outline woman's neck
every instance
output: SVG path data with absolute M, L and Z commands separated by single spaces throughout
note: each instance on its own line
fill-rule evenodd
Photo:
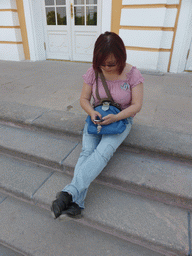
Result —
M 107 72 L 103 70 L 102 71 L 104 75 L 106 80 L 113 80 L 111 81 L 116 80 L 118 80 L 121 75 L 120 73 L 120 76 L 118 72 Z
M 120 75 L 117 70 L 111 72 L 107 72 L 104 70 L 102 70 L 102 71 L 104 75 L 106 80 L 112 81 L 121 80 L 126 80 L 127 76 L 127 72 L 128 73 L 131 71 L 132 67 L 132 65 L 128 64 L 127 63 L 124 69 Z

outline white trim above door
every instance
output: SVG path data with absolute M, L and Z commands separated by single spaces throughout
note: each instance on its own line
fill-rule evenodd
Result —
M 46 53 L 47 59 L 56 59 L 78 61 L 92 61 L 94 43 L 101 31 L 101 0 L 43 0 L 44 2 L 45 31 Z

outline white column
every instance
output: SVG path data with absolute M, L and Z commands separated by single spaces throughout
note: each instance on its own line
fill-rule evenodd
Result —
M 44 60 L 46 59 L 44 45 L 44 36 L 43 23 L 42 2 L 44 0 L 32 0 L 34 1 L 27 0 L 23 0 L 24 9 L 26 24 L 28 39 L 30 55 L 30 60 L 35 61 L 40 60 Z

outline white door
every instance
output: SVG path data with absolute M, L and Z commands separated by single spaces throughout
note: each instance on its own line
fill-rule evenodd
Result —
M 188 54 L 186 66 L 185 70 L 190 71 L 192 71 L 192 42 L 191 40 L 190 50 L 189 48 Z
M 46 51 L 47 59 L 61 59 L 65 60 L 86 61 L 92 61 L 93 50 L 94 44 L 96 39 L 100 33 L 100 29 L 101 25 L 100 21 L 101 19 L 101 0 L 44 0 L 45 20 L 46 23 L 45 28 L 45 35 Z

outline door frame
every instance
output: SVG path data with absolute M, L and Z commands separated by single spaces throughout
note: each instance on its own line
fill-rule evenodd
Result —
M 178 24 L 175 41 L 171 63 L 170 72 L 179 73 L 185 71 L 185 70 L 187 59 L 188 50 L 189 50 L 192 37 L 192 1 L 190 0 L 182 0 L 181 8 L 180 13 Z
M 189 55 L 189 50 L 190 52 L 190 56 L 192 53 L 192 1 L 190 1 L 189 8 L 189 14 L 187 18 L 188 18 L 187 23 L 187 30 L 184 39 L 185 40 L 183 44 L 183 56 L 182 54 L 180 62 L 180 66 L 179 68 L 183 71 L 190 71 L 186 69 L 187 67 L 187 63 Z M 192 62 L 191 65 L 192 67 Z
M 190 47 L 187 54 L 186 62 L 185 71 L 189 71 L 192 72 L 192 37 L 191 40 Z

